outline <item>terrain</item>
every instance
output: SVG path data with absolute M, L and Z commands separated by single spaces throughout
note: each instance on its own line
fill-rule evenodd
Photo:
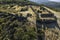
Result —
M 47 2 L 43 3 L 43 4 L 53 10 L 60 12 L 60 2 L 54 2 L 51 1 Z
M 38 5 L 34 3 L 29 2 L 31 3 L 23 2 L 20 1 L 19 3 L 15 2 L 11 3 L 10 1 L 10 3 L 6 2 L 2 2 L 0 5 L 0 40 L 60 40 L 60 22 L 59 24 L 60 20 L 60 15 L 59 14 L 60 12 L 57 12 L 45 6 Z

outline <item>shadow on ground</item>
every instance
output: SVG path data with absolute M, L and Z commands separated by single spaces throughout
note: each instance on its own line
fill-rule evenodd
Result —
M 1 31 L 0 29 L 1 36 L 0 37 L 2 36 L 2 38 L 0 38 L 0 39 L 3 40 L 3 39 L 6 40 L 3 38 L 6 38 L 7 34 L 9 37 L 7 38 L 12 39 L 14 40 L 14 32 L 16 31 L 15 27 L 20 27 L 24 25 L 27 21 L 27 18 L 22 16 L 23 15 L 18 16 L 17 14 L 15 15 L 14 15 L 10 13 L 4 13 L 0 12 L 0 25 Z M 4 34 L 4 35 L 3 36 L 3 34 Z
M 40 34 L 39 36 L 38 34 L 38 40 L 45 40 L 45 34 L 41 29 L 43 28 L 44 31 L 46 28 L 46 27 L 49 28 L 53 28 L 57 27 L 59 30 L 60 28 L 57 22 L 57 18 L 55 16 L 55 21 L 49 22 L 48 21 L 44 22 L 43 22 L 39 20 L 36 21 L 36 25 L 38 33 L 39 34 Z M 40 35 L 42 34 L 44 35 Z M 41 31 L 42 31 L 42 32 L 41 33 Z

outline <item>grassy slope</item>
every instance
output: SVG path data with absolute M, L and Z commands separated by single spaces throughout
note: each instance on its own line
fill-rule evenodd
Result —
M 16 39 L 16 40 L 35 40 L 36 39 L 36 32 L 34 27 L 31 27 L 31 25 L 29 24 L 29 22 L 27 22 L 27 20 L 24 19 L 22 19 L 25 20 L 25 22 L 24 21 L 20 21 L 19 17 L 21 16 L 13 15 L 13 14 L 11 14 L 11 10 L 12 12 L 16 12 L 16 11 L 12 10 L 12 8 L 9 9 L 6 7 L 6 5 L 8 6 L 9 5 L 10 6 L 10 4 L 4 4 L 2 5 L 2 4 L 0 4 L 0 11 L 2 11 L 3 13 L 0 13 L 1 18 L 0 18 L 0 31 L 2 32 L 0 34 L 1 36 L 0 36 L 0 40 L 3 40 L 7 38 L 11 40 L 15 40 Z M 9 37 L 6 37 L 7 34 Z M 8 12 L 10 12 L 9 15 Z M 6 13 L 4 13 L 5 11 Z M 18 25 L 17 27 L 16 25 Z M 8 30 L 8 28 L 10 29 Z M 8 30 L 7 32 L 6 30 Z M 10 33 L 8 33 L 10 31 Z M 13 37 L 13 35 L 15 36 Z M 31 2 L 29 3 L 30 4 Z M 2 17 L 4 17 L 2 18 Z M 12 21 L 12 20 L 14 20 Z M 28 24 L 26 25 L 26 24 Z M 7 26 L 7 25 L 9 25 Z M 3 29 L 2 28 L 3 27 Z M 11 31 L 11 30 L 13 30 Z M 15 32 L 15 31 L 17 31 Z M 11 33 L 13 33 L 11 34 Z M 10 35 L 12 35 L 10 36 Z M 30 39 L 30 38 L 32 38 Z M 1 1 L 1 0 L 0 0 Z M 12 3 L 11 4 L 12 4 Z M 2 14 L 2 15 L 1 15 Z M 22 18 L 22 17 L 21 17 Z M 9 23 L 10 23 L 10 24 Z

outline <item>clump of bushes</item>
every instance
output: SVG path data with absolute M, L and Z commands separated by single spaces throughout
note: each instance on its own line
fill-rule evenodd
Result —
M 42 13 L 42 11 L 38 10 L 37 13 Z

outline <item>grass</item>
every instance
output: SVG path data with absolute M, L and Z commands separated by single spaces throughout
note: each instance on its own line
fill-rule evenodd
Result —
M 4 5 L 0 5 L 0 12 L 12 13 L 17 13 L 17 12 L 21 10 L 19 9 L 16 8 L 21 8 L 20 7 L 19 5 L 19 7 L 15 5 L 16 7 L 15 9 L 11 7 L 12 6 L 10 5 L 6 5 L 8 4 Z M 13 6 L 14 8 L 14 5 L 12 5 Z M 9 8 L 8 9 L 8 7 L 9 7 Z
M 5 35 L 5 37 L 4 36 L 1 36 L 3 38 L 3 40 L 5 40 L 5 39 L 8 34 L 8 37 L 7 37 L 8 39 L 12 39 L 13 40 L 15 39 L 17 40 L 19 39 L 19 40 L 35 40 L 37 35 L 37 33 L 35 28 L 35 24 L 32 23 L 33 25 L 30 25 L 31 22 L 27 21 L 27 19 L 23 19 L 23 18 L 25 18 L 25 17 L 23 17 L 22 16 L 20 17 L 20 15 L 19 16 L 17 15 L 16 14 L 18 14 L 18 12 L 20 12 L 20 10 L 16 8 L 21 7 L 21 6 L 17 5 L 17 7 L 15 7 L 17 10 L 13 9 L 14 6 L 16 6 L 15 4 L 12 5 L 12 4 L 10 4 L 8 5 L 8 4 L 4 4 L 2 5 L 2 4 L 0 4 L 0 11 L 1 13 L 0 13 L 0 22 L 2 22 L 0 23 L 0 30 L 2 30 L 0 34 L 2 35 L 2 34 Z M 31 11 L 33 10 L 29 9 L 29 12 L 31 12 L 31 14 L 33 13 Z M 14 15 L 12 13 L 17 13 Z M 25 8 L 25 6 L 22 7 L 22 8 Z M 13 38 L 13 35 L 14 35 L 14 38 Z M 13 6 L 12 8 L 11 5 Z M 9 9 L 8 7 L 10 7 Z M 12 35 L 11 37 L 10 35 Z M 20 9 L 22 9 L 20 8 Z M 20 18 L 22 18 L 20 19 Z M 2 28 L 2 27 L 4 27 Z M 9 30 L 7 31 L 7 30 Z M 2 40 L 2 39 L 0 38 Z M 25 12 L 25 11 L 24 11 Z M 23 20 L 22 20 L 23 19 Z M 34 25 L 34 26 L 33 25 Z M 30 39 L 31 38 L 31 39 Z
M 1 31 L 2 33 L 0 33 L 1 34 L 3 33 L 3 35 L 6 35 L 5 32 L 8 32 L 7 35 L 13 35 L 14 34 L 14 39 L 18 38 L 17 39 L 20 39 L 21 40 L 22 39 L 22 40 L 30 39 L 31 38 L 31 40 L 35 40 L 36 39 L 36 31 L 35 31 L 36 30 L 35 27 L 31 27 L 31 25 L 26 20 L 25 21 L 22 20 L 20 21 L 19 18 L 18 18 L 19 16 L 13 15 L 13 14 L 8 14 L 3 12 L 3 14 L 1 12 L 0 15 L 2 15 L 0 16 L 0 21 L 1 23 L 0 23 L 0 30 L 3 30 Z M 6 36 L 3 39 L 6 38 Z M 3 16 L 2 18 L 1 16 Z M 7 19 L 7 21 L 5 19 Z M 8 38 L 9 39 L 10 36 Z M 10 30 L 10 33 L 9 33 Z M 12 34 L 9 34 L 12 33 Z M 3 36 L 0 36 L 3 37 Z M 21 38 L 18 37 L 21 37 Z M 12 16 L 10 17 L 10 16 Z M 15 31 L 15 30 L 17 30 Z M 5 31 L 3 32 L 3 31 Z M 27 38 L 27 37 L 29 37 Z M 22 24 L 21 23 L 22 23 Z M 3 27 L 3 28 L 2 27 Z M 8 31 L 7 31 L 8 30 Z M 11 31 L 12 30 L 12 31 Z M 12 37 L 12 36 L 11 36 Z M 12 38 L 13 39 L 13 38 Z
M 58 8 L 48 7 L 49 8 L 57 12 L 60 12 L 60 8 Z

